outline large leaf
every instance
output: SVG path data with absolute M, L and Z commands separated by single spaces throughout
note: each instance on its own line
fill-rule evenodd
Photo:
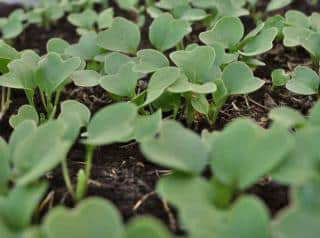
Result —
M 126 53 L 135 53 L 139 45 L 140 41 L 140 31 L 137 25 L 121 17 L 114 18 L 114 20 L 110 28 L 106 30 L 99 33 L 97 41 L 99 46 L 105 49 L 116 51 L 120 51 Z
M 123 233 L 123 229 L 120 216 L 118 212 L 114 206 L 108 202 L 99 198 L 91 198 L 80 203 L 77 207 L 72 210 L 68 210 L 62 207 L 59 207 L 50 212 L 46 218 L 43 227 L 43 231 L 47 238 L 69 238 L 71 237 L 86 238 L 90 237 L 95 238 L 121 238 Z
M 224 131 L 214 137 L 211 156 L 212 156 L 211 167 L 217 179 L 224 184 L 241 189 L 244 189 L 255 183 L 259 178 L 265 175 L 282 162 L 290 151 L 293 145 L 293 141 L 290 135 L 285 129 L 273 128 L 267 131 L 259 127 L 249 120 L 239 119 L 230 124 Z
M 149 34 L 149 38 L 152 44 L 159 50 L 164 51 L 173 47 L 177 45 L 181 41 L 182 41 L 185 36 L 192 31 L 192 30 L 188 22 L 184 20 L 178 20 L 174 19 L 172 15 L 165 13 L 155 19 L 150 26 Z
M 128 140 L 132 134 L 134 130 L 134 121 L 136 120 L 137 112 L 137 108 L 134 104 L 130 103 L 119 103 L 106 107 L 95 114 L 90 123 L 88 127 L 87 138 L 84 143 L 92 145 L 105 145 L 117 142 L 124 142 Z
M 222 76 L 222 78 L 229 95 L 246 94 L 253 92 L 257 90 L 263 86 L 265 82 L 262 80 L 258 78 L 254 77 L 254 76 L 251 70 L 245 63 L 241 62 L 236 62 L 229 64 L 224 70 Z
M 196 174 L 201 173 L 207 163 L 207 151 L 205 146 L 197 135 L 190 131 L 186 129 L 178 123 L 173 121 L 168 121 L 163 123 L 158 135 L 154 138 L 143 142 L 141 146 L 142 151 L 147 158 L 149 160 L 160 165 L 178 170 L 183 172 Z

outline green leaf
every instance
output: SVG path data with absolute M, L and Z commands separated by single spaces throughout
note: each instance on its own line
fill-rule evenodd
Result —
M 56 208 L 48 214 L 48 215 L 45 219 L 43 227 L 43 232 L 47 238 L 71 238 L 69 237 L 86 238 L 90 237 L 99 238 L 121 238 L 123 233 L 123 229 L 120 216 L 117 210 L 112 204 L 99 198 L 90 198 L 78 204 L 78 206 L 71 210 L 61 207 Z M 96 221 L 93 224 L 92 221 Z
M 191 100 L 191 104 L 194 109 L 198 112 L 205 115 L 208 115 L 209 111 L 209 103 L 205 95 L 193 95 Z
M 74 100 L 66 100 L 61 103 L 61 112 L 58 118 L 60 119 L 63 118 L 69 118 L 69 115 L 75 118 L 79 119 L 80 125 L 82 126 L 86 126 L 89 122 L 91 116 L 91 112 L 90 111 L 86 106 L 79 102 Z
M 181 74 L 180 73 L 179 69 L 175 67 L 165 67 L 156 71 L 152 76 L 149 83 L 147 90 L 147 96 L 146 100 L 142 106 L 145 106 L 153 102 L 161 96 L 169 86 L 170 86 L 176 81 L 177 81 Z
M 80 70 L 73 73 L 71 78 L 75 85 L 81 87 L 93 87 L 99 85 L 102 77 L 99 73 L 93 70 Z
M 2 35 L 3 39 L 11 39 L 15 38 L 20 35 L 23 31 L 24 28 L 22 22 L 18 19 L 9 19 L 5 25 L 1 27 L 3 28 L 1 29 L 0 30 L 2 31 Z
M 286 85 L 286 84 L 290 79 L 290 75 L 286 74 L 285 70 L 281 69 L 275 69 L 277 70 L 273 70 L 272 73 L 271 78 L 272 76 L 272 85 L 276 87 L 282 86 Z
M 183 73 L 185 73 L 189 81 L 195 83 L 204 83 L 215 79 L 210 77 L 212 77 L 212 69 L 214 65 L 215 57 L 215 52 L 213 48 L 209 46 L 198 46 L 191 50 L 179 51 L 173 52 L 175 53 L 170 54 L 170 57 L 175 64 L 181 69 Z M 195 62 L 199 62 L 196 65 Z
M 144 142 L 141 145 L 142 152 L 143 152 L 147 159 L 162 166 L 172 168 L 187 173 L 198 174 L 202 172 L 207 163 L 207 152 L 206 148 L 197 135 L 190 131 L 186 129 L 178 123 L 173 121 L 167 121 L 162 123 L 162 126 L 160 130 L 159 135 L 154 138 Z
M 153 218 L 145 217 L 139 217 L 141 218 L 137 218 L 130 222 L 130 223 L 127 228 L 124 238 L 139 238 L 147 236 L 154 238 L 168 238 L 172 237 L 171 235 L 165 226 L 158 221 Z
M 8 182 L 10 174 L 9 154 L 9 148 L 5 140 L 0 137 L 0 196 L 6 193 L 8 189 Z
M 113 94 L 124 97 L 126 96 L 131 98 L 135 96 L 136 92 L 135 92 L 137 84 L 138 78 L 139 80 L 140 74 L 138 73 L 133 71 L 134 62 L 128 62 L 128 63 L 124 65 L 120 68 L 118 73 L 113 75 L 107 75 L 101 78 L 100 86 L 103 88 L 107 91 Z
M 54 52 L 60 54 L 64 54 L 65 50 L 70 46 L 68 42 L 60 38 L 52 38 L 48 41 L 47 46 L 47 52 Z
M 222 78 L 229 95 L 246 94 L 253 92 L 257 90 L 263 86 L 265 82 L 262 80 L 258 78 L 254 77 L 254 76 L 251 70 L 245 63 L 241 62 L 236 62 L 229 64 L 224 70 L 222 76 Z
M 68 16 L 68 21 L 72 24 L 78 27 L 88 29 L 92 29 L 94 24 L 97 20 L 98 17 L 96 12 L 89 8 L 87 9 L 81 13 L 73 13 Z
M 287 11 L 285 15 L 286 21 L 287 24 L 293 26 L 301 27 L 305 28 L 309 28 L 310 26 L 310 22 L 308 18 L 303 12 L 295 10 L 289 10 L 291 11 Z
M 161 110 L 156 111 L 158 112 L 151 114 L 153 115 L 142 116 L 138 116 L 136 121 L 135 122 L 134 137 L 137 141 L 141 142 L 149 139 L 155 136 L 158 131 L 159 131 L 162 121 L 162 114 Z
M 277 123 L 284 127 L 288 129 L 294 128 L 298 128 L 304 126 L 307 122 L 305 118 L 297 111 L 291 108 L 287 107 L 280 107 L 272 110 L 269 114 L 269 118 L 273 120 L 274 123 Z
M 310 111 L 309 114 L 309 118 L 308 120 L 311 125 L 319 126 L 320 124 L 320 101 L 317 101 Z
M 158 50 L 163 51 L 167 50 L 175 46 L 182 41 L 184 37 L 192 31 L 192 30 L 188 22 L 184 20 L 180 20 L 174 19 L 172 15 L 166 13 L 161 15 L 154 20 L 150 26 L 149 31 L 149 38 L 151 42 Z
M 265 175 L 282 162 L 290 151 L 293 145 L 292 138 L 286 129 L 276 127 L 266 131 L 247 119 L 240 119 L 233 122 L 222 132 L 214 137 L 214 140 L 212 146 L 211 167 L 217 179 L 224 184 L 241 189 L 245 189 L 256 182 L 261 177 Z
M 319 89 L 320 79 L 318 75 L 311 69 L 307 67 L 301 66 L 299 66 L 295 68 L 294 74 L 291 80 L 287 81 L 286 88 L 292 92 L 303 95 L 310 95 L 317 94 Z
M 40 89 L 50 95 L 60 86 L 65 83 L 65 82 L 79 66 L 80 66 L 81 62 L 80 58 L 72 58 L 65 60 L 67 61 L 62 60 L 61 56 L 53 52 L 46 55 L 39 63 L 39 67 L 36 73 L 36 81 Z M 59 72 L 59 74 L 56 73 Z
M 101 12 L 98 17 L 98 27 L 100 30 L 103 29 L 110 27 L 112 25 L 114 12 L 112 8 L 108 8 Z
M 92 60 L 93 58 L 101 53 L 101 49 L 97 45 L 97 34 L 94 32 L 88 32 L 84 34 L 83 34 L 80 39 L 78 43 L 70 46 L 65 49 L 65 54 L 76 57 L 80 57 L 81 59 L 88 60 Z
M 26 137 L 22 143 L 17 144 L 12 156 L 17 175 L 17 179 L 16 180 L 17 184 L 22 185 L 28 184 L 37 180 L 47 172 L 56 167 L 61 161 L 65 159 L 71 145 L 72 144 L 62 139 L 65 131 L 65 129 L 62 123 L 55 121 L 51 121 L 41 126 Z
M 267 10 L 268 11 L 274 11 L 282 8 L 292 3 L 292 0 L 272 0 L 268 3 Z
M 243 38 L 244 34 L 244 27 L 240 19 L 236 17 L 223 17 L 218 21 L 212 29 L 206 32 L 201 33 L 199 37 L 202 42 L 208 45 L 212 45 L 216 43 L 220 43 L 224 48 L 228 48 L 229 49 L 235 47 L 236 44 Z
M 270 220 L 267 209 L 264 206 L 258 199 L 251 197 L 243 197 L 238 200 L 229 212 L 228 217 L 228 224 L 225 230 L 220 237 L 229 238 L 235 238 L 233 237 L 242 238 L 254 237 L 265 238 L 271 238 L 273 237 L 270 224 Z
M 133 70 L 139 72 L 144 73 L 146 74 L 151 73 L 161 68 L 166 67 L 170 65 L 169 61 L 164 54 L 156 50 L 150 49 L 145 49 L 137 52 L 137 56 L 139 61 L 139 63 L 134 66 Z
M 123 142 L 127 141 L 132 134 L 134 130 L 134 122 L 137 116 L 137 108 L 134 104 L 130 103 L 117 103 L 104 108 L 94 115 L 88 127 L 87 138 L 84 142 L 85 144 L 94 145 L 105 145 L 118 142 Z
M 273 42 L 277 36 L 278 32 L 277 28 L 273 27 L 261 31 L 258 35 L 248 40 L 240 53 L 243 55 L 248 56 L 253 56 L 261 54 L 270 50 L 273 46 Z
M 37 183 L 32 185 L 26 186 L 15 186 L 10 192 L 7 197 L 0 196 L 0 217 L 4 219 L 5 223 L 13 230 L 20 230 L 28 228 L 31 224 L 32 216 L 42 197 L 45 193 L 47 186 L 43 183 Z
M 115 52 L 114 52 L 107 54 L 107 55 L 105 59 L 105 64 L 104 69 L 106 73 L 110 75 L 114 75 L 119 73 L 121 68 L 125 65 L 126 65 L 130 62 L 134 62 L 133 59 L 126 55 L 121 53 Z
M 140 41 L 140 31 L 137 25 L 121 17 L 114 18 L 114 20 L 110 28 L 106 30 L 99 33 L 97 41 L 99 46 L 105 49 L 114 51 L 118 51 L 126 53 L 135 53 L 139 45 Z
M 303 27 L 284 27 L 283 32 L 284 37 L 283 42 L 284 46 L 289 47 L 295 47 L 303 44 L 313 33 L 311 30 Z
M 20 123 L 26 120 L 31 120 L 35 122 L 37 124 L 39 123 L 39 119 L 38 114 L 36 110 L 33 106 L 29 105 L 24 105 L 19 108 L 17 115 L 12 115 L 10 118 L 9 123 L 12 128 L 13 128 L 17 127 Z

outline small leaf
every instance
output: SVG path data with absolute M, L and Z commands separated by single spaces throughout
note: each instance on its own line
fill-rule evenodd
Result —
M 93 87 L 99 85 L 102 76 L 100 74 L 93 70 L 81 70 L 73 73 L 71 78 L 75 85 L 81 87 Z
M 60 38 L 52 38 L 48 41 L 47 46 L 47 52 L 54 52 L 60 54 L 64 54 L 65 50 L 70 46 L 68 42 Z
M 151 49 L 145 49 L 137 52 L 137 56 L 139 60 L 139 63 L 134 66 L 133 70 L 139 72 L 144 73 L 146 74 L 151 73 L 161 68 L 169 66 L 169 60 L 161 52 Z
M 318 75 L 311 69 L 307 67 L 302 66 L 298 66 L 295 70 L 292 79 L 287 82 L 286 87 L 289 90 L 297 94 L 306 95 L 310 95 L 317 94 L 319 89 L 320 79 Z
M 277 70 L 273 70 L 272 73 L 271 78 L 272 76 L 272 85 L 277 87 L 286 85 L 286 84 L 290 79 L 290 75 L 286 74 L 286 72 L 282 69 L 275 69 Z
M 172 121 L 167 121 L 162 123 L 162 126 L 158 136 L 142 143 L 141 146 L 142 151 L 147 158 L 149 160 L 160 165 L 178 170 L 184 172 L 188 173 L 197 174 L 201 173 L 207 163 L 207 152 L 206 148 L 197 135 L 190 131 L 182 127 L 179 123 Z
M 98 16 L 97 16 L 96 12 L 89 8 L 87 9 L 81 13 L 73 13 L 68 16 L 68 21 L 72 24 L 78 27 L 82 28 L 91 29 L 93 28 L 93 24 L 97 21 Z
M 134 62 L 129 62 L 128 63 L 124 65 L 120 68 L 118 73 L 113 75 L 107 75 L 101 78 L 100 86 L 110 93 L 123 97 L 129 97 L 131 98 L 135 96 L 136 92 L 135 92 L 137 84 L 137 82 L 139 78 L 139 73 L 133 71 Z
M 94 145 L 105 145 L 118 142 L 124 142 L 128 140 L 132 134 L 134 130 L 134 122 L 137 116 L 137 108 L 134 104 L 128 103 L 117 103 L 104 108 L 94 115 L 88 127 L 87 138 L 84 142 L 85 144 Z
M 158 70 L 153 74 L 150 80 L 147 90 L 147 96 L 146 100 L 142 106 L 145 106 L 153 102 L 161 96 L 168 87 L 172 85 L 175 81 L 177 81 L 180 76 L 180 72 L 178 68 L 174 67 L 166 67 Z
M 114 52 L 107 54 L 107 55 L 105 59 L 105 64 L 104 69 L 106 73 L 110 75 L 114 75 L 120 72 L 120 70 L 123 66 L 128 64 L 129 62 L 133 62 L 133 59 L 126 55 L 121 53 L 115 52 Z
M 137 218 L 130 222 L 130 223 L 127 228 L 126 234 L 125 234 L 124 238 L 140 238 L 145 236 L 149 236 L 153 238 L 169 238 L 173 237 L 171 235 L 165 226 L 158 221 L 153 218 L 143 217 L 139 218 Z
M 38 114 L 36 110 L 33 106 L 29 105 L 24 105 L 20 107 L 18 111 L 18 114 L 16 115 L 11 116 L 9 122 L 10 126 L 13 128 L 17 127 L 20 123 L 26 120 L 31 120 L 35 122 L 37 124 L 39 123 L 39 119 Z
M 267 11 L 274 11 L 282 8 L 292 3 L 292 0 L 274 0 L 270 1 L 267 7 Z
M 136 122 L 135 121 L 134 137 L 137 141 L 141 142 L 149 139 L 155 136 L 158 131 L 159 131 L 162 121 L 162 114 L 161 110 L 158 110 L 157 112 L 147 116 L 138 116 Z
M 191 50 L 179 51 L 173 52 L 175 53 L 170 54 L 170 57 L 175 64 L 185 73 L 189 81 L 195 83 L 204 83 L 215 79 L 210 77 L 212 77 L 212 73 L 211 71 L 214 65 L 215 56 L 215 52 L 213 48 L 209 46 L 198 46 Z M 196 65 L 195 62 L 199 62 Z
M 216 24 L 213 28 L 213 29 L 206 32 L 201 33 L 199 37 L 202 42 L 208 45 L 212 45 L 215 43 L 219 43 L 226 48 L 230 49 L 231 48 L 235 47 L 235 46 L 242 38 L 244 34 L 244 27 L 240 19 L 236 17 L 222 17 Z
M 78 43 L 70 46 L 65 49 L 65 54 L 76 57 L 80 57 L 81 59 L 88 60 L 92 60 L 93 58 L 101 53 L 101 49 L 97 45 L 97 34 L 94 32 L 88 32 L 84 34 L 83 34 L 80 39 Z
M 151 42 L 155 47 L 161 51 L 167 50 L 177 45 L 181 41 L 182 41 L 184 37 L 192 31 L 192 30 L 188 22 L 183 20 L 177 20 L 172 17 L 172 15 L 166 13 L 161 15 L 154 20 L 150 26 L 149 33 L 149 38 Z
M 110 27 L 112 24 L 114 12 L 112 8 L 108 8 L 101 12 L 98 17 L 98 27 L 100 30 L 103 29 Z
M 72 237 L 85 238 L 91 237 L 98 238 L 121 238 L 123 233 L 123 229 L 120 216 L 117 210 L 112 204 L 99 198 L 91 198 L 82 202 L 75 208 L 71 210 L 61 207 L 56 208 L 49 213 L 44 222 L 43 231 L 46 237 L 51 238 L 68 238 Z M 96 221 L 93 224 L 92 221 Z
M 99 33 L 97 41 L 99 46 L 105 49 L 114 51 L 118 51 L 126 53 L 135 53 L 139 45 L 140 41 L 140 31 L 137 25 L 121 17 L 114 18 L 114 21 L 109 29 Z
M 52 52 L 46 55 L 39 63 L 39 67 L 37 71 L 36 81 L 40 89 L 50 95 L 69 78 L 76 69 L 80 66 L 81 62 L 80 58 L 71 58 L 65 61 L 57 54 Z M 59 72 L 59 74 L 56 73 Z
M 241 62 L 235 62 L 230 64 L 224 69 L 222 77 L 224 83 L 227 89 L 229 95 L 246 94 L 253 92 L 257 90 L 263 86 L 265 82 L 262 80 L 258 78 L 254 77 L 254 76 L 251 70 L 245 63 Z

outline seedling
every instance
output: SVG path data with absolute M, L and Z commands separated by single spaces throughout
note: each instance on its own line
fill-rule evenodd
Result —
M 111 26 L 113 19 L 113 10 L 112 8 L 106 9 L 99 14 L 98 14 L 93 10 L 89 8 L 87 8 L 87 9 L 80 13 L 74 13 L 69 15 L 68 17 L 68 21 L 72 24 L 77 27 L 77 32 L 81 35 L 88 31 L 103 30 Z
M 320 81 L 319 75 L 314 71 L 311 69 L 307 67 L 301 66 L 297 66 L 294 71 L 291 75 L 285 73 L 283 69 L 282 71 L 281 69 L 273 71 L 272 76 L 273 86 L 284 86 L 290 91 L 296 94 L 303 95 L 318 95 L 319 91 Z
M 284 45 L 288 47 L 294 47 L 301 46 L 307 50 L 311 55 L 313 59 L 314 66 L 319 69 L 320 48 L 318 47 L 318 43 L 320 40 L 320 33 L 319 14 L 314 12 L 311 16 L 307 16 L 301 12 L 292 10 L 286 13 L 286 23 L 288 26 L 283 29 L 284 40 L 283 41 Z
M 24 10 L 20 9 L 17 9 L 10 14 L 8 18 L 4 18 L 0 19 L 0 31 L 2 34 L 2 38 L 8 41 L 9 41 L 19 36 L 23 31 L 25 27 L 26 14 L 25 14 Z
M 43 106 L 46 112 L 46 118 L 49 119 L 54 117 L 58 105 L 61 92 L 63 88 L 69 81 L 70 76 L 80 67 L 81 62 L 80 58 L 73 57 L 66 60 L 63 60 L 59 54 L 53 52 L 49 53 L 41 59 L 37 54 L 32 51 L 25 51 L 21 56 L 21 58 L 14 60 L 8 65 L 9 72 L 2 76 L 0 81 L 0 85 L 4 87 L 19 89 L 24 90 L 29 103 L 34 107 L 34 100 L 35 90 L 38 89 L 40 94 Z M 59 75 L 55 74 L 58 69 Z

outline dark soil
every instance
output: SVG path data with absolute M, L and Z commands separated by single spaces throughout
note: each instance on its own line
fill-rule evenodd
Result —
M 178 228 L 175 220 L 174 211 L 167 205 L 166 201 L 161 200 L 154 192 L 155 185 L 159 177 L 171 172 L 149 163 L 145 160 L 136 144 L 122 145 L 117 144 L 99 149 L 95 153 L 91 179 L 87 196 L 99 196 L 110 200 L 116 204 L 122 214 L 125 221 L 134 216 L 141 214 L 148 214 L 159 218 L 167 224 L 175 233 Z M 265 80 L 266 84 L 261 90 L 247 96 L 239 96 L 230 98 L 221 112 L 217 122 L 215 128 L 209 128 L 206 123 L 193 125 L 193 129 L 206 127 L 207 129 L 221 129 L 229 122 L 236 118 L 243 117 L 250 117 L 265 128 L 269 126 L 268 111 L 277 106 L 289 106 L 306 114 L 313 104 L 316 98 L 297 96 L 282 88 L 272 90 L 270 76 L 273 69 L 282 68 L 291 71 L 298 65 L 311 65 L 310 58 L 303 49 L 285 49 L 279 42 L 271 51 L 261 56 L 260 60 L 264 61 L 266 66 L 255 69 L 255 75 Z M 74 29 L 64 18 L 52 26 L 49 31 L 34 25 L 28 27 L 24 33 L 13 44 L 18 50 L 27 49 L 33 49 L 42 54 L 46 52 L 46 41 L 53 37 L 60 37 L 72 43 L 76 42 L 79 38 Z M 247 191 L 263 199 L 273 215 L 288 204 L 288 188 L 271 182 L 260 183 Z M 76 88 L 72 85 L 67 87 L 62 96 L 62 100 L 75 99 L 87 105 L 93 113 L 112 102 L 104 90 L 98 87 L 87 89 Z M 52 205 L 60 204 L 73 205 L 67 193 L 59 168 L 47 176 L 51 186 L 47 196 L 42 205 L 43 211 L 50 209 Z M 8 124 L 9 116 L 16 113 L 17 109 L 26 102 L 23 92 L 13 92 L 13 101 L 8 111 L 0 121 L 0 136 L 8 139 L 12 130 Z M 84 149 L 80 144 L 76 144 L 68 156 L 69 169 L 75 182 L 77 171 L 83 166 L 84 154 Z M 320 4 L 313 6 L 302 0 L 296 0 L 287 8 L 276 13 L 283 13 L 289 9 L 299 9 L 308 14 L 320 10 Z M 141 48 L 151 47 L 147 38 L 150 19 L 146 17 L 146 25 L 142 30 L 142 39 Z M 0 17 L 8 15 L 16 6 L 10 7 L 0 4 Z M 134 19 L 135 15 L 116 8 L 116 14 Z M 244 21 L 248 29 L 254 28 L 254 20 L 247 17 Z M 256 11 L 264 11 L 267 1 L 261 0 Z M 185 42 L 198 42 L 197 34 L 192 34 Z M 195 33 L 203 30 L 200 26 L 195 25 Z

